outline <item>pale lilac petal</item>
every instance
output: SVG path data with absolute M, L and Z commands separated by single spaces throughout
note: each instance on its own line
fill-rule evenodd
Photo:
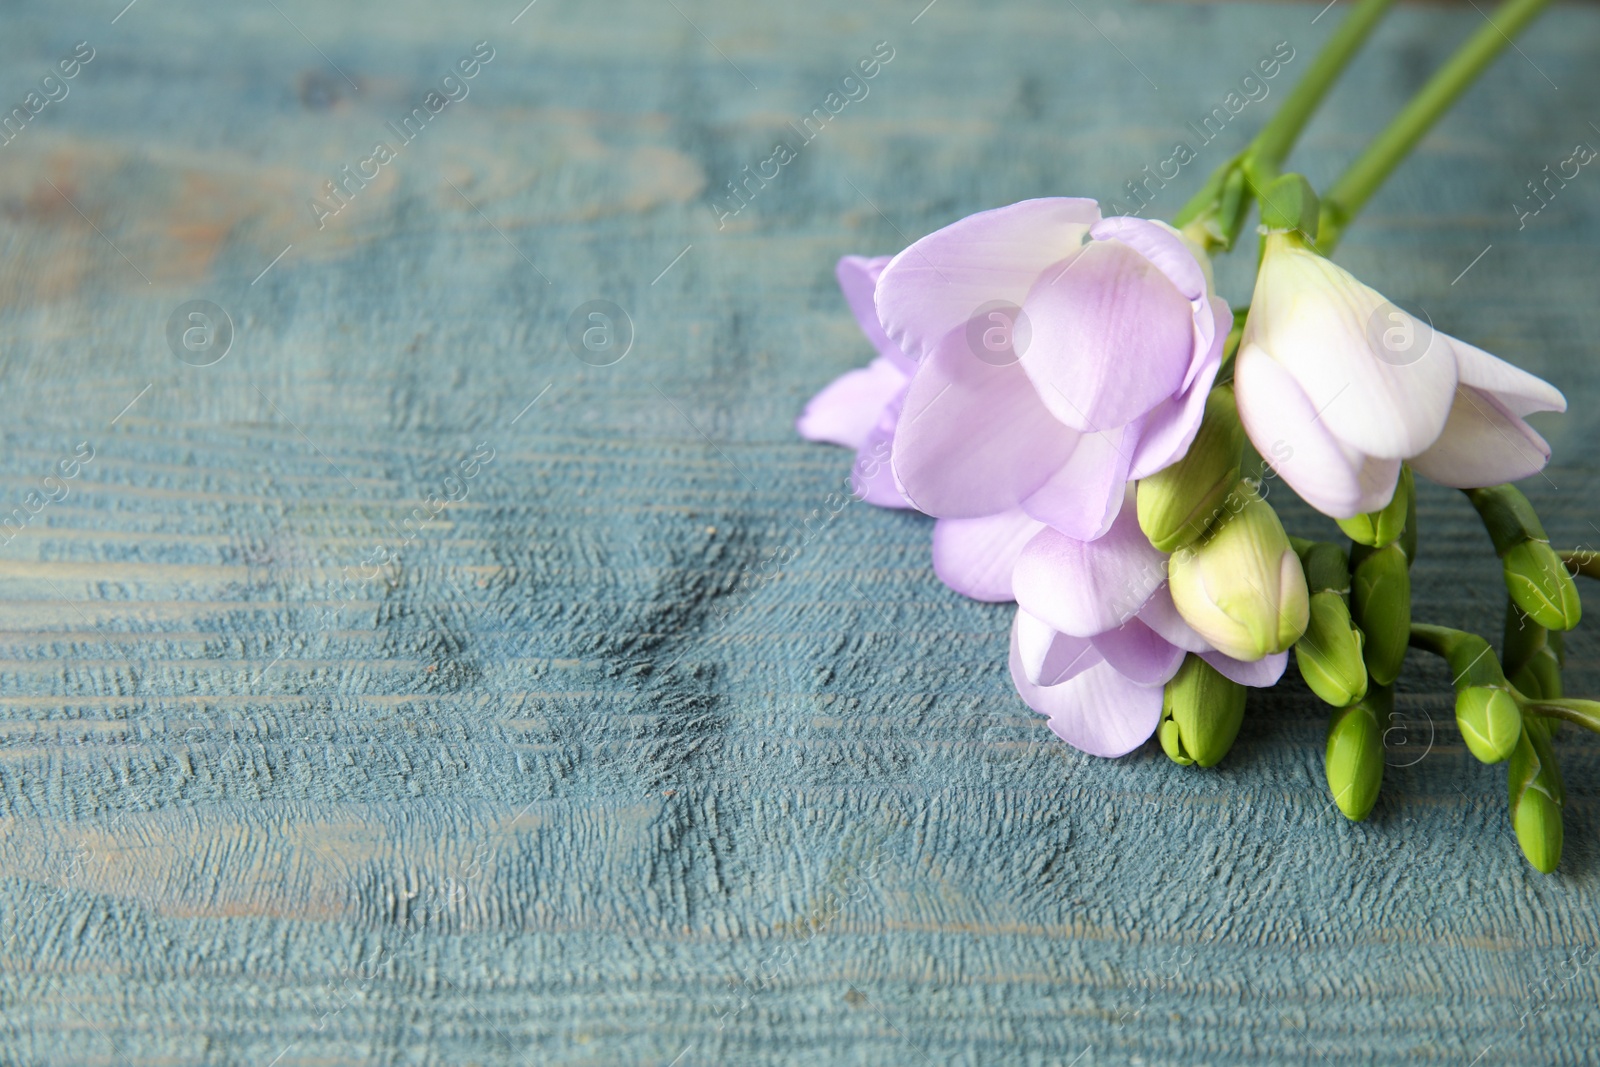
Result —
M 1513 416 L 1524 417 L 1535 412 L 1565 412 L 1567 405 L 1563 394 L 1552 385 L 1502 359 L 1453 337 L 1438 335 L 1448 342 L 1455 354 L 1460 383 L 1494 395 L 1500 400 L 1501 406 Z
M 891 257 L 866 257 L 851 255 L 840 258 L 836 268 L 836 276 L 842 292 L 862 331 L 880 355 L 894 363 L 908 378 L 916 365 L 887 335 L 878 319 L 874 299 L 876 284 Z
M 1234 375 L 1239 416 L 1253 444 L 1268 464 L 1309 504 L 1336 519 L 1381 509 L 1392 497 L 1401 466 L 1399 459 L 1374 459 L 1342 444 L 1331 432 L 1311 402 L 1288 371 L 1261 350 L 1248 345 L 1239 351 Z
M 1044 686 L 1057 685 L 1098 664 L 1103 658 L 1089 639 L 1062 634 L 1020 609 L 1014 619 L 1013 640 L 1024 675 L 1032 684 Z
M 1012 571 L 1023 548 L 1044 526 L 1018 508 L 989 517 L 965 519 L 940 519 L 935 525 L 932 543 L 932 556 L 935 573 L 946 585 L 961 594 L 981 601 L 1002 602 L 1013 600 Z
M 1231 312 L 1220 299 L 1212 298 L 1213 309 L 1224 325 L 1204 356 L 1196 362 L 1197 372 L 1183 393 L 1169 399 L 1152 411 L 1145 421 L 1132 460 L 1129 478 L 1135 480 L 1145 478 L 1173 464 L 1185 454 L 1196 435 L 1204 414 L 1205 403 L 1220 368 L 1222 350 L 1227 330 L 1231 328 Z
M 1091 228 L 1091 236 L 1097 240 L 1115 240 L 1127 245 L 1153 263 L 1172 283 L 1187 300 L 1200 300 L 1207 291 L 1206 277 L 1194 255 L 1175 232 L 1161 223 L 1131 216 L 1116 216 L 1103 219 Z
M 1130 444 L 1138 439 L 1142 419 L 1132 424 L 1107 433 L 1090 433 L 1080 437 L 1076 448 L 1046 482 L 1022 501 L 1022 508 L 1034 518 L 1077 540 L 1093 540 L 1103 535 L 1119 515 L 1129 480 Z
M 1523 479 L 1543 469 L 1552 453 L 1546 441 L 1524 421 L 1510 412 L 1495 396 L 1478 389 L 1463 386 L 1458 388 L 1456 401 L 1443 432 L 1434 445 L 1410 462 L 1417 472 L 1442 485 L 1460 488 L 1484 487 Z
M 907 509 L 914 507 L 894 478 L 891 460 L 893 439 L 903 396 L 886 408 L 882 418 L 858 451 L 851 472 L 852 490 L 855 496 L 867 503 L 886 508 Z
M 813 397 L 796 423 L 798 433 L 807 440 L 832 443 L 858 449 L 862 447 L 885 409 L 907 386 L 909 378 L 889 360 L 878 356 L 865 367 L 849 371 L 837 378 Z
M 1330 433 L 1346 445 L 1369 457 L 1394 460 L 1415 456 L 1432 444 L 1444 427 L 1457 383 L 1456 360 L 1449 342 L 1320 255 L 1269 240 L 1241 347 L 1257 346 L 1291 373 Z M 1389 351 L 1402 343 L 1411 350 Z M 1386 349 L 1385 337 L 1396 338 Z
M 924 359 L 912 381 L 894 438 L 892 462 L 902 487 L 918 509 L 938 517 L 975 518 L 1013 509 L 1051 477 L 1071 456 L 1080 435 L 1056 421 L 1042 403 L 1019 365 L 994 366 L 975 358 L 959 335 L 950 336 Z
M 1183 619 L 1176 607 L 1167 584 L 1163 582 L 1151 595 L 1139 611 L 1138 618 L 1169 643 L 1188 652 L 1201 653 L 1214 651 L 1213 647 Z
M 1182 663 L 1186 650 L 1169 643 L 1136 616 L 1116 629 L 1106 631 L 1091 638 L 1095 648 L 1106 661 L 1131 681 L 1144 686 L 1162 686 L 1175 675 Z
M 1103 660 L 1055 686 L 1040 686 L 1030 681 L 1022 667 L 1014 626 L 1010 658 L 1011 675 L 1020 696 L 1034 710 L 1048 717 L 1051 731 L 1072 746 L 1095 756 L 1114 757 L 1124 755 L 1142 745 L 1153 733 L 1161 717 L 1163 694 L 1161 687 L 1136 685 Z
M 1284 672 L 1288 659 L 1288 651 L 1269 655 L 1257 661 L 1241 661 L 1217 652 L 1201 653 L 1201 658 L 1221 674 L 1242 685 L 1258 688 L 1266 688 L 1276 684 Z
M 1019 359 L 1047 407 L 1063 423 L 1082 432 L 1111 431 L 1143 415 L 1182 389 L 1194 352 L 1193 308 L 1185 297 L 1149 260 L 1121 242 L 1102 241 L 1089 244 L 1064 270 L 1045 272 L 1022 305 L 1031 327 L 1031 341 Z
M 921 239 L 894 257 L 880 277 L 876 292 L 877 314 L 888 335 L 913 359 L 922 359 L 952 331 L 964 331 L 968 320 L 984 305 L 998 301 L 1020 306 L 1042 271 L 1080 248 L 1090 226 L 1100 218 L 1097 202 L 1082 198 L 1043 198 L 1021 202 L 968 216 Z
M 1128 501 L 1106 535 L 1095 541 L 1077 541 L 1046 527 L 1025 546 L 1014 571 L 1013 588 L 1020 606 L 1061 632 L 1088 637 L 1116 628 L 1136 614 L 1165 579 L 1165 556 L 1152 546 L 1139 528 L 1135 507 Z

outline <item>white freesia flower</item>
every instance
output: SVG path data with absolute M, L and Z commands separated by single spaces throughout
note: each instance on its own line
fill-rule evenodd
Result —
M 1535 411 L 1565 411 L 1564 396 L 1548 383 L 1405 313 L 1331 261 L 1305 248 L 1290 234 L 1271 234 L 1266 240 L 1262 264 L 1237 357 L 1235 384 L 1240 418 L 1254 445 L 1291 487 L 1318 510 L 1338 519 L 1378 510 L 1392 498 L 1403 460 L 1439 483 L 1460 488 L 1483 487 L 1526 477 L 1542 469 L 1551 454 L 1548 444 L 1523 419 Z

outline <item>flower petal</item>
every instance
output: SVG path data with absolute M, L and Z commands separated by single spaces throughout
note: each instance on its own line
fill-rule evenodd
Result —
M 1088 541 L 1102 536 L 1118 516 L 1126 493 L 1131 459 L 1128 445 L 1138 439 L 1142 419 L 1111 432 L 1084 434 L 1066 460 L 1042 485 L 1023 500 L 1022 505 L 1029 515 L 1074 539 Z
M 1266 688 L 1276 684 L 1284 672 L 1288 659 L 1288 651 L 1269 655 L 1259 660 L 1246 662 L 1235 659 L 1220 652 L 1201 653 L 1201 658 L 1226 677 L 1242 685 L 1258 688 Z
M 1522 417 L 1541 411 L 1565 412 L 1567 405 L 1563 394 L 1552 385 L 1520 368 L 1483 350 L 1447 335 L 1441 335 L 1449 343 L 1456 357 L 1459 381 L 1463 384 L 1494 395 L 1511 415 Z
M 1031 328 L 1031 340 L 1019 358 L 1047 407 L 1063 423 L 1082 432 L 1113 430 L 1139 417 L 1180 391 L 1194 354 L 1192 306 L 1151 261 L 1120 241 L 1093 241 L 1070 262 L 1041 276 L 1022 306 Z
M 1014 625 L 1010 659 L 1012 677 L 1020 696 L 1032 709 L 1048 717 L 1050 729 L 1063 740 L 1084 752 L 1103 757 L 1119 757 L 1141 746 L 1153 733 L 1161 717 L 1163 694 L 1161 687 L 1136 685 L 1108 663 L 1101 661 L 1054 686 L 1041 686 L 1030 681 L 1022 668 Z
M 1207 293 L 1206 278 L 1200 263 L 1178 233 L 1163 223 L 1130 216 L 1115 216 L 1103 219 L 1091 228 L 1091 236 L 1097 240 L 1115 240 L 1130 247 L 1152 263 L 1190 301 L 1201 300 Z
M 1269 238 L 1241 347 L 1257 346 L 1292 375 L 1329 431 L 1342 443 L 1364 454 L 1383 459 L 1406 459 L 1427 449 L 1442 431 L 1456 385 L 1456 360 L 1448 342 L 1326 258 Z M 1415 347 L 1381 357 L 1376 349 L 1392 333 Z
M 862 447 L 885 409 L 907 386 L 909 378 L 885 357 L 876 357 L 865 367 L 849 371 L 837 378 L 813 397 L 796 423 L 797 430 L 806 440 L 832 443 L 858 449 Z
M 891 461 L 893 440 L 904 401 L 903 391 L 885 407 L 877 424 L 857 451 L 856 460 L 851 470 L 852 491 L 860 500 L 880 507 L 906 509 L 914 506 L 906 496 L 894 477 Z
M 987 517 L 964 519 L 939 519 L 935 526 L 932 542 L 933 565 L 936 575 L 949 587 L 959 593 L 981 601 L 1004 602 L 1013 600 L 1012 571 L 1024 547 L 1044 526 L 1018 508 Z
M 1137 617 L 1166 641 L 1188 652 L 1202 653 L 1214 651 L 1213 647 L 1183 619 L 1172 598 L 1169 587 L 1164 581 L 1139 610 Z
M 877 313 L 888 334 L 912 359 L 921 359 L 953 331 L 964 331 L 968 318 L 991 301 L 1020 306 L 1042 271 L 1075 251 L 1100 216 L 1097 202 L 1083 198 L 1042 198 L 1022 202 L 968 216 L 917 241 L 893 258 L 879 279 L 876 294 Z
M 1175 675 L 1182 663 L 1186 651 L 1168 642 L 1135 615 L 1117 629 L 1106 631 L 1091 638 L 1093 645 L 1106 661 L 1127 678 L 1141 686 L 1162 686 Z
M 1020 609 L 1014 618 L 1013 639 L 1025 677 L 1035 685 L 1052 686 L 1069 679 L 1101 662 L 1103 658 L 1088 639 L 1062 634 Z
M 924 359 L 912 380 L 894 439 L 892 460 L 896 474 L 910 499 L 923 512 L 940 517 L 967 518 L 987 516 L 1016 507 L 1067 462 L 1080 436 L 1057 421 L 1042 404 L 1026 375 L 1018 365 L 993 366 L 978 359 L 968 350 L 964 338 L 957 333 L 947 338 Z
M 1151 545 L 1138 526 L 1135 507 L 1128 501 L 1106 535 L 1095 541 L 1078 541 L 1047 527 L 1025 546 L 1013 574 L 1013 588 L 1020 606 L 1061 632 L 1088 637 L 1116 628 L 1134 616 L 1164 581 L 1166 557 Z
M 1146 419 L 1133 455 L 1129 477 L 1133 480 L 1145 478 L 1173 464 L 1185 454 L 1192 443 L 1203 417 L 1205 402 L 1220 368 L 1222 351 L 1227 333 L 1231 328 L 1231 312 L 1220 298 L 1211 298 L 1212 310 L 1221 328 L 1197 363 L 1195 373 L 1183 393 L 1169 399 L 1152 411 Z
M 1332 434 L 1295 378 L 1266 352 L 1252 345 L 1242 347 L 1236 360 L 1235 387 L 1240 418 L 1252 443 L 1265 459 L 1301 497 L 1318 510 L 1337 519 L 1381 509 L 1392 497 L 1401 465 L 1398 459 L 1374 459 L 1349 448 Z
M 880 355 L 891 361 L 908 377 L 913 372 L 915 364 L 886 334 L 877 316 L 874 299 L 877 281 L 892 257 L 867 257 L 851 255 L 840 258 L 835 273 L 842 292 L 862 331 Z
M 1510 412 L 1493 394 L 1463 385 L 1459 390 L 1444 431 L 1434 445 L 1411 461 L 1415 471 L 1443 485 L 1460 488 L 1477 488 L 1519 480 L 1542 470 L 1550 458 L 1550 446 L 1524 421 Z

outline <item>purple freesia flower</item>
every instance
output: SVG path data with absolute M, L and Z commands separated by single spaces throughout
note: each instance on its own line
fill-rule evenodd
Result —
M 1030 707 L 1049 718 L 1050 730 L 1071 745 L 1090 754 L 1111 757 L 1126 754 L 1145 742 L 1160 724 L 1164 685 L 1176 674 L 1187 652 L 1197 654 L 1224 676 L 1249 687 L 1274 685 L 1285 669 L 1287 652 L 1244 663 L 1214 650 L 1177 612 L 1166 583 L 1167 557 L 1152 546 L 1139 528 L 1129 487 L 1126 503 L 1104 536 L 1091 541 L 1076 540 L 1048 527 L 1027 542 L 1014 569 L 1013 582 L 1018 605 L 1011 636 L 1010 669 L 1018 692 Z
M 889 508 L 913 507 L 894 479 L 889 460 L 892 442 L 915 364 L 886 334 L 874 309 L 874 288 L 890 257 L 843 256 L 835 271 L 842 291 L 861 328 L 879 353 L 866 367 L 848 371 L 828 385 L 810 401 L 796 424 L 804 439 L 834 443 L 858 450 L 851 477 L 853 491 L 863 501 Z M 975 599 L 990 601 L 1012 600 L 1011 569 L 1023 547 L 1044 525 L 1018 507 L 989 515 L 938 521 L 933 538 L 933 558 L 936 575 L 954 590 Z
M 796 424 L 799 434 L 807 440 L 833 443 L 858 450 L 851 476 L 853 492 L 861 499 L 883 507 L 908 508 L 913 506 L 897 488 L 888 465 L 890 444 L 915 364 L 884 332 L 872 303 L 876 283 L 891 257 L 846 256 L 840 259 L 835 271 L 841 290 L 859 325 L 879 354 L 865 367 L 848 371 L 829 384 L 809 402 Z
M 1210 295 L 1206 268 L 1176 231 L 1162 224 L 1132 217 L 1102 218 L 1095 200 L 1048 197 L 971 215 L 912 244 L 883 268 L 876 287 L 876 315 L 891 350 L 916 362 L 909 386 L 898 402 L 891 438 L 892 475 L 901 493 L 920 510 L 942 518 L 971 519 L 1015 512 L 1078 539 L 1092 540 L 1109 530 L 1123 502 L 1125 485 L 1174 463 L 1193 441 L 1233 318 L 1225 302 Z

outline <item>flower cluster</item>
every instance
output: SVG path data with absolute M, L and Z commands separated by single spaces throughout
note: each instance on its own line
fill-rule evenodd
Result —
M 1227 754 L 1241 725 L 1248 690 L 1278 683 L 1292 650 L 1307 686 L 1335 708 L 1326 751 L 1330 791 L 1349 818 L 1364 818 L 1375 802 L 1383 764 L 1381 723 L 1408 646 L 1455 656 L 1463 634 L 1411 625 L 1409 567 L 1416 550 L 1414 475 L 1470 491 L 1504 560 L 1517 626 L 1552 639 L 1578 619 L 1570 578 L 1520 494 L 1503 484 L 1541 470 L 1551 449 L 1525 418 L 1566 407 L 1561 393 L 1545 382 L 1406 313 L 1320 253 L 1314 242 L 1316 197 L 1306 187 L 1301 218 L 1266 213 L 1256 290 L 1240 321 L 1214 290 L 1206 227 L 1103 215 L 1093 199 L 1036 198 L 963 218 L 888 258 L 844 257 L 836 272 L 847 303 L 878 355 L 817 393 L 797 423 L 803 437 L 858 449 L 853 490 L 870 503 L 933 515 L 933 571 L 954 591 L 982 601 L 1015 602 L 1008 665 L 1018 694 L 1062 740 L 1092 755 L 1120 757 L 1155 737 L 1174 762 L 1210 766 Z M 1475 756 L 1513 762 L 1513 808 L 1539 812 L 1556 790 L 1533 784 L 1548 770 L 1548 729 L 1522 725 L 1538 698 L 1557 699 L 1533 678 L 1540 652 L 1559 653 L 1559 641 L 1547 641 L 1506 669 L 1467 671 L 1457 713 Z M 1292 490 L 1350 534 L 1350 548 L 1291 537 L 1252 480 L 1239 475 L 1252 448 Z

